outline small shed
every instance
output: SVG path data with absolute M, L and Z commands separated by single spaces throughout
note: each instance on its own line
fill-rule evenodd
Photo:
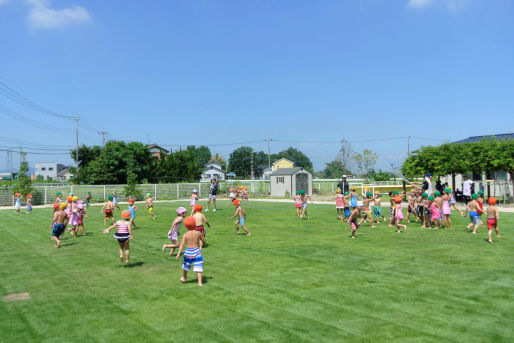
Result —
M 312 174 L 300 167 L 294 167 L 292 168 L 281 168 L 271 173 L 270 180 L 270 190 L 272 196 L 280 196 L 293 195 L 300 190 L 305 190 L 307 194 L 312 194 Z

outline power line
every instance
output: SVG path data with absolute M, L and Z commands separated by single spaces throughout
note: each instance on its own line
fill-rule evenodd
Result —
M 0 104 L 0 113 L 1 113 L 11 118 L 21 122 L 24 124 L 32 126 L 39 129 L 54 133 L 68 134 L 64 128 L 59 128 L 36 121 L 13 110 L 7 107 Z

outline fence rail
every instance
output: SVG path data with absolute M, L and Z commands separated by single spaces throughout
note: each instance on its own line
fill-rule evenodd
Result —
M 123 193 L 125 185 L 82 185 L 60 184 L 33 184 L 32 201 L 34 205 L 53 204 L 56 198 L 56 193 L 60 192 L 65 196 L 72 193 L 82 199 L 86 197 L 88 192 L 92 192 L 93 202 L 104 202 L 112 192 L 116 192 L 120 201 L 127 201 L 127 196 Z M 200 198 L 206 198 L 209 193 L 210 182 L 199 182 L 195 183 L 155 184 L 144 184 L 140 185 L 143 194 L 150 193 L 155 200 L 176 200 L 187 199 L 191 196 L 193 189 L 198 189 Z M 253 196 L 267 196 L 269 192 L 269 180 L 233 180 L 219 183 L 219 195 L 227 194 L 230 185 L 247 187 L 249 194 Z M 349 180 L 350 187 L 354 187 L 362 193 L 367 188 L 373 192 L 378 191 L 385 193 L 394 189 L 399 189 L 404 186 L 401 180 L 389 181 L 378 181 L 370 183 L 357 179 Z M 337 184 L 340 180 L 313 179 L 313 194 L 334 194 L 337 189 Z M 512 196 L 508 183 L 498 183 L 490 191 L 491 195 L 508 202 L 512 201 Z M 0 190 L 0 206 L 14 206 L 14 191 L 12 186 L 2 186 Z M 409 185 L 406 190 L 410 190 Z

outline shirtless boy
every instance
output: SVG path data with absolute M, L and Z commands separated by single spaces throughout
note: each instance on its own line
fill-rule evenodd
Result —
M 494 226 L 494 228 L 496 232 L 496 237 L 500 238 L 498 227 L 499 213 L 497 207 L 495 206 L 496 202 L 496 198 L 492 197 L 491 196 L 488 200 L 489 205 L 486 212 L 487 212 L 487 217 L 488 237 L 488 241 L 489 243 L 493 243 L 492 238 L 492 230 Z
M 151 193 L 147 193 L 146 196 L 146 206 L 148 210 L 148 212 L 152 217 L 155 221 L 156 217 L 156 216 L 153 212 L 153 204 L 154 202 L 151 196 Z
M 195 230 L 196 224 L 196 220 L 191 216 L 183 220 L 184 224 L 188 230 L 188 232 L 184 234 L 176 258 L 178 261 L 185 244 L 187 249 L 184 252 L 183 264 L 182 266 L 183 272 L 180 281 L 185 284 L 187 278 L 187 272 L 191 270 L 191 266 L 193 266 L 193 271 L 197 273 L 198 286 L 203 286 L 202 280 L 203 268 L 203 258 L 201 248 L 205 243 L 204 237 L 200 231 Z
M 192 216 L 195 220 L 195 230 L 200 232 L 204 238 L 206 234 L 204 223 L 210 228 L 210 224 L 202 213 L 202 205 L 198 204 L 194 207 L 195 212 Z M 203 247 L 203 243 L 201 243 L 199 247 Z M 205 240 L 202 241 L 205 242 Z
M 233 219 L 237 217 L 239 218 L 235 221 L 236 234 L 239 234 L 239 224 L 244 231 L 245 231 L 247 236 L 251 236 L 251 234 L 245 225 L 246 214 L 245 210 L 241 207 L 240 202 L 241 201 L 237 199 L 233 202 L 236 207 L 236 211 L 234 215 L 230 218 Z
M 102 212 L 105 214 L 104 217 L 104 225 L 105 225 L 107 220 L 110 219 L 113 225 L 115 223 L 114 221 L 113 212 L 114 204 L 112 203 L 112 199 L 113 199 L 112 195 L 109 195 L 108 197 L 108 201 L 104 203 L 104 204 L 100 212 L 101 214 Z
M 477 199 L 478 199 L 478 195 L 474 192 L 471 196 L 472 200 L 467 204 L 466 209 L 466 213 L 469 213 L 470 223 L 467 227 L 467 231 L 469 232 L 472 226 L 473 227 L 474 226 L 473 234 L 476 234 L 478 229 L 481 224 L 480 216 L 478 213 L 479 207 Z
M 60 247 L 60 241 L 58 237 L 64 232 L 66 226 L 65 222 L 67 217 L 67 215 L 64 211 L 65 207 L 67 206 L 65 202 L 62 202 L 59 206 L 59 210 L 55 211 L 54 214 L 50 228 L 52 229 L 51 239 L 56 242 L 55 243 L 55 247 L 58 248 Z
M 376 218 L 376 222 L 377 224 L 380 223 L 379 218 L 382 217 L 382 220 L 385 221 L 385 218 L 382 211 L 381 204 L 381 200 L 379 191 L 376 191 L 373 200 L 374 200 L 373 213 L 373 217 Z
M 371 212 L 370 207 L 370 203 L 373 198 L 373 194 L 370 192 L 366 192 L 365 196 L 363 199 L 363 219 L 370 222 L 371 223 L 371 227 L 374 228 L 374 221 Z

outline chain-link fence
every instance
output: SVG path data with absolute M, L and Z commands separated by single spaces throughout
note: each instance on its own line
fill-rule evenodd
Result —
M 60 184 L 33 184 L 32 201 L 34 205 L 54 204 L 58 192 L 62 193 L 64 197 L 72 193 L 81 199 L 85 199 L 88 193 L 91 192 L 93 198 L 93 202 L 104 202 L 112 192 L 116 192 L 119 201 L 127 201 L 128 196 L 124 194 L 125 185 L 82 185 Z M 194 189 L 198 190 L 200 198 L 206 198 L 209 194 L 210 182 L 200 182 L 198 183 L 154 184 L 143 184 L 139 186 L 142 194 L 151 193 L 154 200 L 170 200 L 189 199 Z M 269 195 L 269 180 L 233 180 L 219 183 L 219 189 L 218 194 L 222 196 L 228 194 L 230 186 L 235 186 L 246 187 L 250 196 L 265 196 Z M 373 191 L 378 190 L 383 193 L 402 186 L 402 181 L 377 182 L 372 184 L 363 183 L 362 180 L 349 180 L 350 186 L 362 191 L 367 188 Z M 334 193 L 337 189 L 337 183 L 341 180 L 333 180 L 315 179 L 313 182 L 313 194 L 327 194 Z M 12 206 L 14 203 L 14 192 L 12 186 L 4 186 L 0 188 L 0 206 Z

